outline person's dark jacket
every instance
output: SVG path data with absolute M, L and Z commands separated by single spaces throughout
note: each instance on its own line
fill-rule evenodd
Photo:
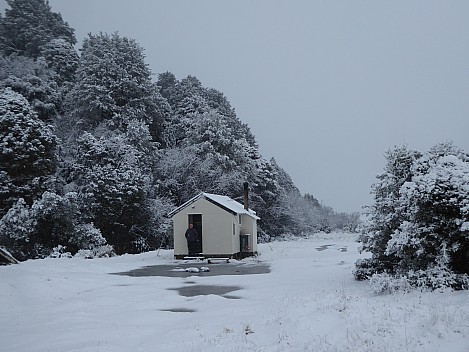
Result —
M 198 241 L 198 233 L 196 229 L 194 228 L 190 228 L 186 230 L 185 236 L 187 240 L 193 242 Z

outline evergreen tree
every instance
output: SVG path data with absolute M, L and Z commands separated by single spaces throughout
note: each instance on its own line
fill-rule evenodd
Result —
M 173 73 L 167 71 L 158 75 L 158 79 L 157 84 L 160 89 L 160 92 L 163 97 L 169 101 L 174 94 L 174 90 L 176 85 L 177 85 L 178 81 Z
M 110 134 L 97 138 L 86 132 L 78 140 L 77 160 L 72 166 L 71 180 L 77 185 L 77 190 L 80 200 L 80 206 L 85 222 L 93 222 L 110 245 L 112 245 L 118 254 L 127 252 L 134 253 L 147 249 L 145 239 L 151 235 L 151 231 L 148 227 L 150 215 L 147 205 L 147 195 L 149 179 L 143 171 L 142 161 L 145 155 L 129 144 L 124 135 L 118 134 Z
M 186 137 L 183 142 L 184 146 L 194 145 L 198 147 L 198 152 L 202 155 L 209 156 L 215 159 L 221 165 L 224 170 L 228 171 L 236 169 L 243 170 L 251 166 L 252 154 L 251 148 L 245 139 L 241 136 L 237 135 L 236 130 L 237 126 L 232 123 L 224 116 L 219 114 L 212 109 L 210 112 L 194 116 L 191 125 L 186 133 Z
M 147 124 L 158 124 L 156 120 L 161 114 L 160 104 L 165 102 L 161 97 L 155 84 L 151 83 L 151 73 L 144 61 L 143 49 L 134 40 L 114 34 L 110 35 L 106 34 L 90 35 L 84 41 L 82 50 L 81 61 L 76 74 L 76 82 L 67 99 L 69 113 L 84 130 L 94 129 L 101 124 L 105 124 L 109 128 L 124 131 L 131 120 L 140 120 Z
M 19 198 L 14 203 L 2 217 L 0 220 L 0 245 L 8 249 L 11 254 L 18 260 L 25 260 L 31 258 L 31 255 L 33 244 L 30 240 L 31 235 L 35 226 L 34 220 L 30 214 L 30 209 L 23 198 Z
M 172 114 L 165 121 L 164 130 L 163 145 L 171 148 L 178 147 L 186 140 L 188 132 L 193 129 L 197 122 L 195 120 L 201 115 L 210 111 L 210 109 L 204 97 L 204 93 L 205 89 L 197 78 L 192 76 L 188 76 L 180 81 L 175 80 L 175 76 L 170 73 L 165 73 L 159 77 L 158 84 L 171 108 Z M 184 145 L 192 144 L 189 142 Z
M 41 57 L 43 57 L 48 67 L 56 73 L 55 80 L 61 86 L 68 82 L 74 82 L 75 74 L 79 64 L 79 56 L 71 44 L 62 38 L 54 38 L 44 45 L 41 50 Z
M 414 284 L 429 286 L 433 288 L 444 286 L 450 286 L 457 288 L 467 287 L 469 279 L 465 274 L 469 273 L 468 261 L 469 239 L 469 213 L 467 200 L 469 196 L 469 155 L 447 142 L 434 147 L 426 154 L 421 154 L 403 147 L 398 147 L 387 153 L 387 163 L 384 174 L 378 177 L 380 181 L 372 187 L 376 202 L 370 207 L 369 219 L 360 238 L 362 249 L 372 253 L 372 258 L 358 261 L 355 276 L 359 279 L 366 279 L 374 275 L 383 273 L 397 276 L 404 275 Z
M 372 258 L 361 261 L 357 264 L 358 269 L 356 273 L 356 278 L 368 278 L 374 273 L 389 271 L 394 272 L 398 259 L 393 255 L 386 252 L 387 244 L 393 234 L 404 220 L 404 215 L 398 206 L 398 202 L 400 194 L 400 189 L 405 182 L 409 182 L 412 178 L 412 166 L 417 158 L 421 156 L 420 152 L 410 150 L 405 146 L 397 146 L 387 151 L 385 155 L 387 162 L 385 168 L 384 173 L 378 176 L 378 182 L 372 186 L 372 193 L 374 197 L 374 203 L 367 208 L 369 220 L 363 230 L 359 240 L 361 243 L 361 251 L 368 251 L 372 253 Z
M 51 126 L 45 124 L 40 120 L 24 97 L 10 89 L 3 89 L 0 93 L 0 174 L 1 188 L 0 215 L 4 214 L 18 198 L 24 198 L 29 205 L 47 189 L 47 183 L 57 166 L 56 149 L 57 142 Z
M 15 54 L 35 58 L 39 57 L 43 47 L 53 39 L 62 38 L 73 46 L 76 42 L 74 31 L 62 18 L 60 14 L 52 12 L 47 0 L 5 0 L 11 9 L 5 9 L 5 16 L 0 17 L 0 51 L 5 55 Z
M 273 234 L 282 234 L 301 233 L 304 229 L 304 221 L 303 214 L 301 213 L 302 207 L 301 203 L 302 199 L 300 192 L 293 182 L 291 178 L 284 169 L 279 166 L 273 157 L 270 161 L 278 186 L 275 206 L 271 207 L 271 210 L 275 210 L 275 232 L 270 231 Z
M 281 224 L 282 210 L 279 202 L 280 188 L 278 182 L 278 175 L 273 165 L 263 158 L 260 158 L 256 160 L 254 169 L 251 177 L 249 180 L 251 192 L 251 200 L 252 208 L 257 210 L 257 214 L 261 219 L 259 225 L 259 232 L 264 237 L 274 237 L 285 232 Z
M 56 75 L 52 70 L 48 69 L 43 61 L 13 55 L 5 58 L 0 58 L 0 88 L 10 88 L 14 91 L 24 96 L 37 113 L 39 118 L 44 121 L 50 121 L 55 117 L 57 112 L 61 109 L 61 97 L 55 79 Z
M 187 76 L 176 84 L 172 90 L 168 100 L 175 114 L 180 117 L 191 115 L 202 114 L 209 111 L 210 109 L 205 99 L 205 89 L 200 81 L 194 76 Z
M 444 143 L 435 146 L 426 154 L 414 163 L 412 180 L 401 187 L 401 195 L 399 201 L 399 207 L 405 211 L 406 219 L 393 234 L 387 245 L 386 252 L 396 255 L 399 259 L 399 269 L 403 271 L 414 270 L 424 270 L 430 267 L 440 265 L 444 262 L 450 270 L 469 274 L 469 228 L 469 209 L 468 205 L 469 193 L 469 155 L 449 143 Z

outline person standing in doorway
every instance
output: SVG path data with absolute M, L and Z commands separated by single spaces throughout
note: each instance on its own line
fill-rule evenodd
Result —
M 198 233 L 196 229 L 194 227 L 192 223 L 190 223 L 188 228 L 185 233 L 185 237 L 187 241 L 188 247 L 188 252 L 190 256 L 191 256 L 195 255 L 198 247 L 197 243 L 198 241 Z

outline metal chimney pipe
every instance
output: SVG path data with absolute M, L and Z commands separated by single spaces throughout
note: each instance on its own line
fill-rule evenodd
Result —
M 249 187 L 248 182 L 244 182 L 243 187 L 244 185 L 244 193 L 243 191 L 244 199 L 244 209 L 248 210 L 249 208 L 249 203 L 248 194 L 249 190 L 248 189 Z

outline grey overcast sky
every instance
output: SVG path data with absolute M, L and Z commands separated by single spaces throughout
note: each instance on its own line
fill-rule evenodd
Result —
M 273 157 L 290 174 L 302 193 L 309 193 L 337 211 L 360 211 L 362 206 L 371 203 L 370 187 L 384 167 L 384 152 L 395 145 L 402 144 L 423 151 L 440 142 L 449 140 L 469 152 L 469 1 L 413 1 L 378 1 L 249 0 L 239 1 L 205 0 L 48 0 L 53 11 L 58 12 L 75 29 L 79 44 L 88 33 L 115 32 L 134 39 L 145 49 L 148 65 L 155 74 L 170 71 L 180 79 L 193 74 L 206 86 L 222 91 L 231 102 L 241 120 L 249 125 L 257 139 L 262 155 L 269 159 Z M 5 1 L 1 0 L 3 13 Z

